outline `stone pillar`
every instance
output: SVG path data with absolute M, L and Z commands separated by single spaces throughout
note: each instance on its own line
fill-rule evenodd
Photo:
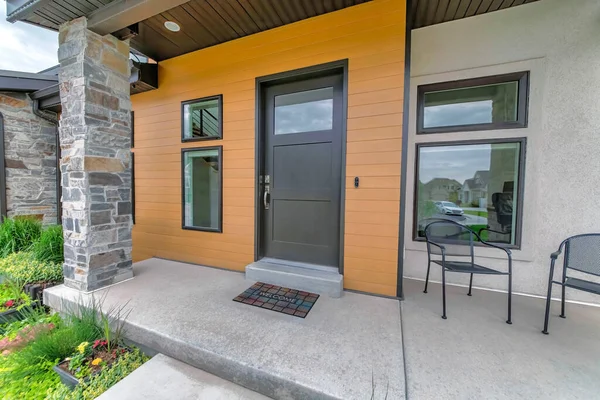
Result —
M 130 115 L 131 107 L 129 87 L 129 44 L 109 35 L 102 37 L 88 30 L 86 18 L 80 18 L 62 25 L 59 30 L 59 45 L 58 56 L 60 64 L 59 82 L 62 111 L 59 128 L 62 153 L 61 163 L 63 195 L 63 225 L 65 236 L 64 252 L 65 256 L 64 273 L 66 285 L 82 291 L 90 291 L 133 277 L 131 255 L 131 233 L 132 223 L 130 151 Z

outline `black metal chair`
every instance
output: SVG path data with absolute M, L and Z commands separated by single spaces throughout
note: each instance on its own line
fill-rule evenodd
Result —
M 428 255 L 428 263 L 424 293 L 427 293 L 427 289 L 431 263 L 439 264 L 442 268 L 443 319 L 446 319 L 446 272 L 469 273 L 470 277 L 468 296 L 471 296 L 473 278 L 473 274 L 504 275 L 508 276 L 508 316 L 507 323 L 512 325 L 511 316 L 512 282 L 512 255 L 510 250 L 500 246 L 486 242 L 480 238 L 478 234 L 466 226 L 447 220 L 439 220 L 428 224 L 425 229 Z M 475 241 L 484 246 L 501 250 L 506 253 L 508 261 L 508 272 L 499 271 L 475 263 L 474 250 Z M 468 261 L 449 260 L 448 257 L 467 257 Z M 431 256 L 441 256 L 441 259 L 435 259 Z
M 551 259 L 545 315 L 543 334 L 548 334 L 549 315 L 550 309 L 552 289 L 552 284 L 562 285 L 561 308 L 560 318 L 566 318 L 565 311 L 565 290 L 567 287 L 600 295 L 600 284 L 595 282 L 573 277 L 568 275 L 568 269 L 595 276 L 600 276 L 600 233 L 592 233 L 573 236 L 566 239 L 561 243 L 557 251 L 551 254 Z M 555 264 L 557 259 L 561 254 L 564 247 L 562 281 L 557 281 L 553 280 Z

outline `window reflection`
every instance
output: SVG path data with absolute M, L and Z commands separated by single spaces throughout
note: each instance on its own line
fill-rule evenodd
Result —
M 517 121 L 518 93 L 518 81 L 446 90 L 428 92 L 424 93 L 423 127 L 428 128 L 511 122 Z
M 434 219 L 450 219 L 465 225 L 481 235 L 482 239 L 500 243 L 515 244 L 515 232 L 517 213 L 517 190 L 519 181 L 521 142 L 460 145 L 422 146 L 418 150 L 419 158 L 416 195 L 417 201 L 416 219 L 417 223 L 417 236 L 422 238 L 425 226 Z
M 325 88 L 307 91 L 275 96 L 275 127 L 274 131 L 275 135 L 328 130 L 333 129 L 333 87 Z

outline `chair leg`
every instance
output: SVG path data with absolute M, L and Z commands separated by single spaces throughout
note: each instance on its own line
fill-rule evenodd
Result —
M 512 312 L 512 275 L 513 274 L 509 273 L 508 278 L 508 318 L 506 322 L 508 324 L 512 324 L 511 316 Z
M 551 275 L 549 281 L 548 285 L 548 289 L 546 303 L 545 316 L 543 333 L 547 335 L 549 333 L 548 331 L 549 317 L 551 300 L 552 284 L 552 277 Z
M 470 277 L 469 290 L 467 295 L 470 296 L 472 296 L 472 286 L 473 278 L 473 274 L 470 274 Z
M 427 293 L 428 282 L 430 270 L 430 260 L 428 260 L 428 265 L 427 270 L 425 283 L 425 287 L 423 293 Z
M 443 312 L 442 319 L 447 319 L 446 312 L 446 296 L 445 277 L 445 269 L 446 268 L 442 267 L 442 285 L 443 305 Z
M 562 318 L 566 318 L 565 311 L 565 287 L 563 283 L 562 288 L 561 307 L 561 312 L 560 317 Z

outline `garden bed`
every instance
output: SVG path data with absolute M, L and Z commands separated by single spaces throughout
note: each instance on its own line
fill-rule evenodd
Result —
M 0 338 L 0 347 L 4 350 L 0 356 L 0 399 L 36 400 L 41 399 L 82 400 L 93 399 L 115 384 L 149 359 L 136 348 L 123 346 L 122 337 L 123 333 L 121 325 L 115 325 L 117 315 L 107 315 L 101 312 L 101 303 L 95 302 L 90 305 L 68 312 L 62 317 L 57 314 L 48 314 L 44 307 L 32 308 L 28 307 L 24 320 L 14 322 L 5 327 L 3 337 Z

